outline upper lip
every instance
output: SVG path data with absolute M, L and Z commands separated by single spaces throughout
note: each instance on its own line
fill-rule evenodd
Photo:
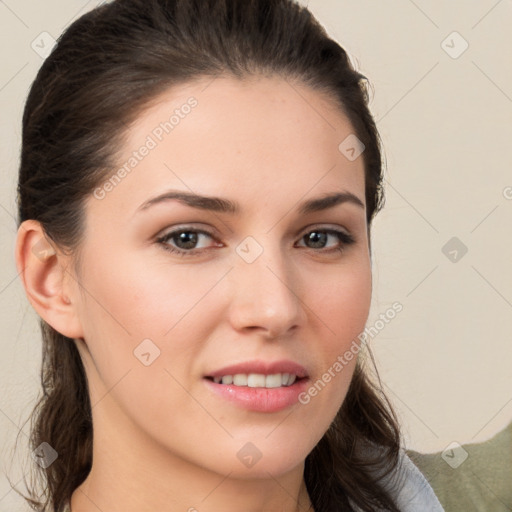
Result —
M 206 375 L 208 377 L 221 377 L 229 375 L 242 374 L 260 374 L 269 375 L 281 373 L 287 373 L 296 375 L 299 378 L 307 377 L 308 374 L 305 368 L 301 365 L 290 360 L 283 360 L 271 362 L 259 360 L 255 360 L 227 366 L 211 372 Z

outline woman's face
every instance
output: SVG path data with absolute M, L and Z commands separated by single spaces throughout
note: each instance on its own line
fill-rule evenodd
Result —
M 366 224 L 364 167 L 347 118 L 319 93 L 274 77 L 243 82 L 227 78 L 190 83 L 170 90 L 140 116 L 130 128 L 116 168 L 88 199 L 80 271 L 73 299 L 80 319 L 84 342 L 77 340 L 89 379 L 96 443 L 103 436 L 144 444 L 146 452 L 220 473 L 245 478 L 282 474 L 299 466 L 328 428 L 345 397 L 357 359 L 343 356 L 364 329 L 371 301 L 371 267 Z M 352 199 L 318 203 L 319 198 L 348 193 Z M 186 201 L 170 198 L 175 193 L 187 195 Z M 297 374 L 300 378 L 288 386 L 293 378 L 282 374 Z M 238 375 L 230 385 L 230 375 Z

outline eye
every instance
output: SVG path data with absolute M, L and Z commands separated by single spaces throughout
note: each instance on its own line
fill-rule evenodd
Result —
M 191 256 L 196 254 L 209 247 L 204 245 L 204 239 L 212 239 L 214 238 L 212 234 L 206 231 L 190 228 L 182 228 L 166 233 L 155 240 L 160 244 L 164 249 L 170 252 L 183 256 Z M 196 245 L 203 239 L 203 245 Z
M 161 245 L 164 250 L 182 256 L 196 256 L 213 247 L 222 247 L 221 243 L 217 242 L 208 246 L 208 239 L 215 240 L 214 235 L 206 231 L 193 228 L 183 227 L 166 233 L 156 239 L 156 242 Z M 356 242 L 353 236 L 343 231 L 330 228 L 325 230 L 320 228 L 309 231 L 299 239 L 305 242 L 306 248 L 316 250 L 323 253 L 329 253 L 333 251 L 342 252 L 347 246 Z M 336 242 L 332 248 L 327 245 L 332 238 Z
M 326 249 L 326 246 L 330 238 L 338 239 L 338 244 L 321 252 L 343 251 L 346 245 L 354 244 L 355 240 L 353 236 L 343 231 L 330 228 L 331 229 L 315 229 L 310 231 L 303 236 L 300 240 L 310 245 L 305 246 L 311 249 Z

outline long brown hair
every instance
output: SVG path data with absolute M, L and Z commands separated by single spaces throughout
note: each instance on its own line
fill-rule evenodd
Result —
M 62 248 L 78 251 L 84 227 L 84 199 L 116 168 L 116 153 L 122 145 L 127 128 L 153 99 L 172 86 L 200 78 L 227 75 L 242 79 L 252 75 L 276 75 L 329 95 L 334 107 L 345 113 L 364 146 L 365 186 L 368 226 L 383 205 L 381 143 L 370 109 L 367 79 L 354 69 L 344 49 L 331 38 L 308 10 L 292 0 L 113 0 L 83 15 L 66 30 L 39 71 L 31 87 L 23 115 L 22 147 L 18 189 L 19 223 L 31 218 L 40 222 L 47 236 Z M 367 512 L 384 509 L 398 511 L 390 493 L 384 489 L 378 477 L 391 473 L 397 466 L 401 439 L 396 417 L 377 380 L 371 377 L 360 359 L 343 404 L 328 431 L 305 460 L 305 481 L 315 511 L 353 510 L 354 505 Z M 58 457 L 46 470 L 34 464 L 34 473 L 45 491 L 39 496 L 33 485 L 26 499 L 35 510 L 61 512 L 91 469 L 93 436 L 91 410 L 86 375 L 75 343 L 41 320 L 43 351 L 41 375 L 42 394 L 31 415 L 30 449 L 46 442 L 58 452 Z M 377 452 L 363 449 L 369 445 L 380 447 Z

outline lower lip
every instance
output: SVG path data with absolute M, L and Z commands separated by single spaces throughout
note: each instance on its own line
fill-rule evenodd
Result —
M 204 379 L 207 386 L 216 394 L 232 402 L 239 407 L 250 411 L 271 413 L 280 411 L 297 403 L 299 399 L 299 395 L 307 389 L 309 379 L 304 378 L 289 386 L 276 388 L 253 388 L 245 386 L 236 386 L 216 383 L 208 379 Z

